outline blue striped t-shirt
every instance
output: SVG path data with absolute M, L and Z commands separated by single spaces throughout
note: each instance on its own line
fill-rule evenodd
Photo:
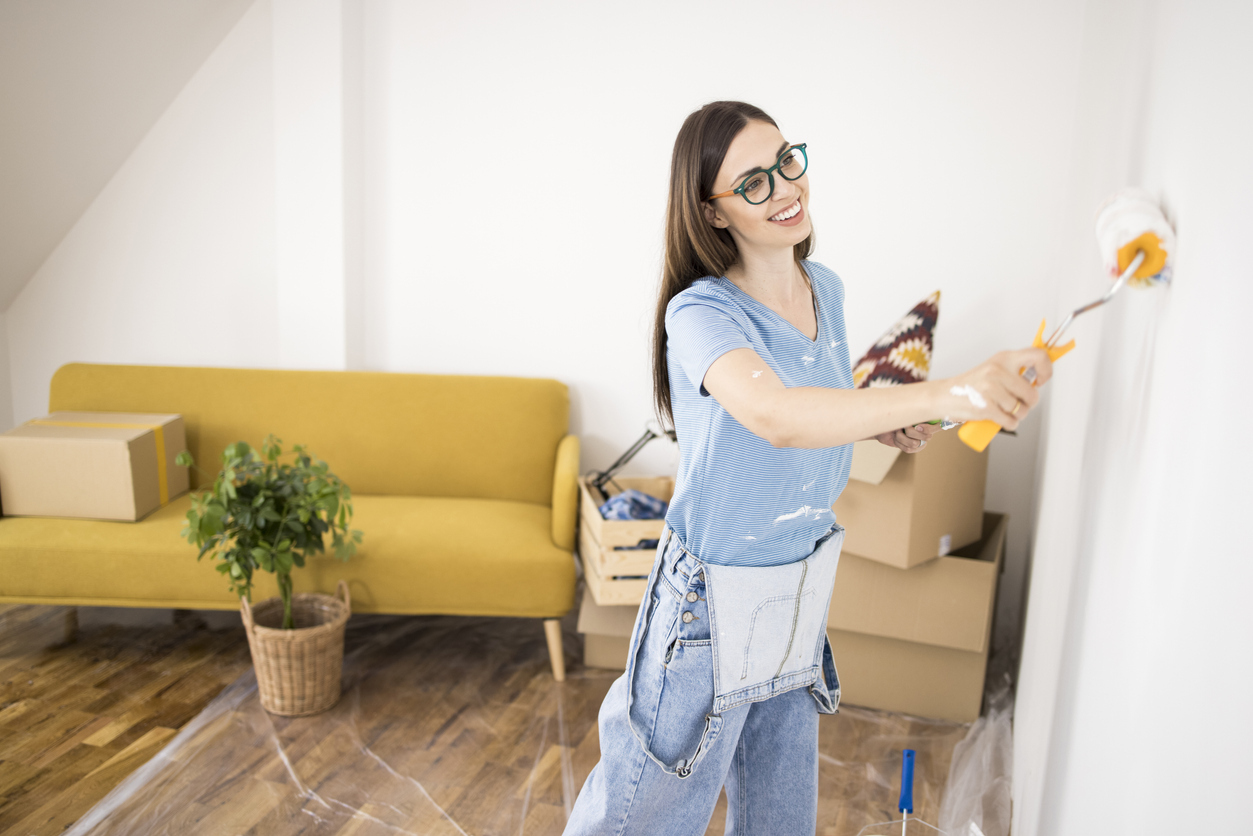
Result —
M 676 489 L 665 519 L 685 547 L 700 559 L 718 565 L 768 566 L 786 564 L 806 557 L 835 521 L 831 506 L 847 482 L 853 445 L 819 449 L 777 448 L 744 428 L 703 388 L 704 375 L 715 360 L 731 350 L 751 347 L 788 387 L 854 388 L 843 314 L 844 293 L 841 278 L 818 262 L 803 262 L 817 303 L 818 337 L 812 341 L 787 321 L 722 277 L 704 277 L 671 299 L 666 312 L 667 356 L 672 404 L 680 452 Z

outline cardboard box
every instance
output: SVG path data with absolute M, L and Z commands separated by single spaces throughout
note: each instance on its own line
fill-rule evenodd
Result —
M 842 699 L 850 704 L 958 722 L 972 722 L 980 715 L 998 580 L 1001 569 L 1008 516 L 988 513 L 983 516 L 982 538 L 976 543 L 912 569 L 896 569 L 846 553 L 841 554 L 828 620 L 828 633 L 841 683 Z
M 849 483 L 833 507 L 838 522 L 846 528 L 844 551 L 904 570 L 980 540 L 986 478 L 987 453 L 976 453 L 961 442 L 955 430 L 937 433 L 922 452 L 908 455 L 873 440 L 855 443 Z
M 174 464 L 177 454 L 186 449 L 184 422 L 181 415 L 89 412 L 56 412 L 44 418 L 32 420 L 0 436 L 0 510 L 7 516 L 49 516 L 136 521 L 189 489 L 188 469 Z
M 664 529 L 664 520 L 605 520 L 598 510 L 604 500 L 598 500 L 586 477 L 580 480 L 579 552 L 588 589 L 600 605 L 639 605 L 656 555 L 655 548 L 616 548 L 637 546 L 642 540 L 659 540 Z M 609 497 L 632 488 L 667 502 L 672 498 L 675 480 L 668 477 L 625 477 L 616 479 L 607 487 Z
M 986 667 L 986 657 L 979 654 L 856 633 L 829 630 L 828 634 L 841 683 L 841 703 L 921 717 L 967 723 L 978 719 L 982 703 L 982 689 Z
M 590 595 L 584 594 L 580 608 L 577 629 L 584 639 L 584 666 L 625 670 L 630 638 L 639 607 L 638 604 L 627 606 L 603 606 L 596 603 Z

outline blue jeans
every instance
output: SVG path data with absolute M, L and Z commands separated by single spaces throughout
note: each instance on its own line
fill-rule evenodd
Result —
M 727 834 L 802 834 L 816 831 L 818 714 L 835 712 L 840 690 L 825 635 L 826 612 L 843 529 L 835 528 L 807 560 L 791 566 L 754 569 L 708 566 L 689 553 L 669 530 L 663 538 L 633 633 L 627 671 L 612 685 L 599 713 L 601 759 L 587 779 L 565 828 L 566 835 L 704 834 L 724 782 L 728 797 Z

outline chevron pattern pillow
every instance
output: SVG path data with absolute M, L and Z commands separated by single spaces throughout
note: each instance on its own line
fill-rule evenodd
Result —
M 854 366 L 853 375 L 855 388 L 891 386 L 926 381 L 930 368 L 933 346 L 933 331 L 938 320 L 938 307 L 940 294 L 938 290 L 919 303 L 888 330 Z

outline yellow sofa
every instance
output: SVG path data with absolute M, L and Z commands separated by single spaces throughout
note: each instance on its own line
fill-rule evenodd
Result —
M 568 434 L 568 387 L 554 380 L 501 377 L 111 365 L 72 363 L 59 368 L 51 381 L 50 410 L 182 413 L 189 447 L 201 472 L 191 471 L 192 491 L 213 481 L 225 445 L 242 439 L 258 447 L 267 432 L 307 446 L 353 489 L 354 526 L 365 534 L 356 556 L 344 564 L 327 555 L 292 573 L 295 590 L 333 593 L 338 578 L 349 582 L 355 612 L 507 616 L 543 618 L 555 678 L 565 678 L 558 619 L 573 607 L 576 578 L 573 556 L 577 508 L 578 438 Z M 0 603 L 234 609 L 239 602 L 207 559 L 197 562 L 195 548 L 179 536 L 191 498 L 184 493 L 137 523 L 26 517 L 0 519 Z M 272 574 L 258 573 L 254 600 L 278 594 Z

